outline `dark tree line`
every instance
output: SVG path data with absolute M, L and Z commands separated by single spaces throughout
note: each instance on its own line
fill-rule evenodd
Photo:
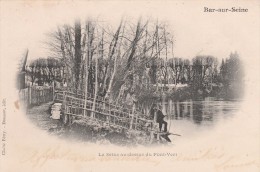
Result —
M 193 95 L 197 95 L 197 94 L 232 98 L 236 98 L 241 96 L 243 91 L 244 83 L 244 74 L 242 62 L 241 62 L 237 53 L 231 53 L 228 58 L 223 58 L 221 64 L 219 63 L 218 59 L 212 56 L 197 56 L 191 59 L 176 58 L 176 57 L 168 59 L 155 59 L 145 66 L 148 72 L 148 77 L 146 76 L 150 82 L 149 81 L 148 87 L 144 87 L 145 89 L 156 90 L 160 89 L 167 90 L 176 90 L 176 86 L 177 87 L 181 85 L 186 85 L 190 90 L 185 89 Z M 146 83 L 145 79 L 143 83 Z
M 219 83 L 220 81 L 223 85 L 223 88 L 221 93 L 223 97 L 224 96 L 227 95 L 232 98 L 233 97 L 240 97 L 243 95 L 244 91 L 245 82 L 244 79 L 245 74 L 244 71 L 243 64 L 241 61 L 237 52 L 230 54 L 229 58 L 225 59 L 222 60 L 220 68 Z
M 33 85 L 35 85 L 36 82 L 39 85 L 50 84 L 54 81 L 62 82 L 65 80 L 63 80 L 65 73 L 64 69 L 64 65 L 60 60 L 52 58 L 46 58 L 48 59 L 43 58 L 39 58 L 39 59 L 34 60 L 27 65 L 25 69 L 26 73 L 27 78 L 28 76 L 28 81 Z

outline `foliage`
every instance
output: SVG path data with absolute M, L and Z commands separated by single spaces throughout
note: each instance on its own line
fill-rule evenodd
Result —
M 30 81 L 32 84 L 33 85 L 37 80 L 38 84 L 39 85 L 40 85 L 44 83 L 50 83 L 55 80 L 59 80 L 61 82 L 64 74 L 63 70 L 64 66 L 62 62 L 60 60 L 52 58 L 48 57 L 50 58 L 39 58 L 30 62 L 29 65 L 26 66 L 26 74 L 30 77 Z
M 120 102 L 124 101 L 128 93 L 138 95 L 141 101 L 145 97 L 144 93 L 156 95 L 160 94 L 160 90 L 164 91 L 168 90 L 168 93 L 174 92 L 176 98 L 198 95 L 212 95 L 214 91 L 224 85 L 225 90 L 233 88 L 238 91 L 237 85 L 244 85 L 236 83 L 242 83 L 243 70 L 237 53 L 231 53 L 230 58 L 222 62 L 220 66 L 216 57 L 210 55 L 198 56 L 191 59 L 186 59 L 179 57 L 174 57 L 173 48 L 173 36 L 167 24 L 157 20 L 140 18 L 136 20 L 127 18 L 123 18 L 116 27 L 98 19 L 89 19 L 85 22 L 77 20 L 73 25 L 66 24 L 58 27 L 57 30 L 50 33 L 50 49 L 53 55 L 59 58 L 64 65 L 65 74 L 64 79 L 68 82 L 69 88 L 76 90 L 81 90 L 102 96 L 116 102 Z M 192 91 L 184 96 L 177 90 L 177 85 L 187 84 Z M 175 84 L 174 88 L 169 86 Z
M 173 43 L 172 35 L 168 30 L 168 26 L 164 23 L 157 20 L 140 18 L 136 20 L 125 18 L 123 18 L 120 22 L 118 26 L 114 28 L 107 23 L 98 19 L 88 19 L 85 23 L 77 20 L 73 26 L 66 24 L 62 26 L 58 26 L 57 30 L 49 34 L 50 38 L 50 42 L 48 44 L 54 57 L 60 58 L 65 63 L 65 70 L 67 74 L 66 79 L 70 88 L 77 90 L 84 90 L 92 93 L 97 92 L 94 90 L 98 88 L 98 92 L 102 92 L 102 96 L 107 97 L 115 101 L 121 98 L 125 98 L 124 96 L 139 85 L 141 90 L 142 84 L 143 74 L 146 70 L 146 66 L 151 60 L 160 58 L 167 57 L 168 52 Z M 98 65 L 98 74 L 95 76 L 95 69 Z M 98 63 L 94 62 L 98 57 Z M 98 83 L 98 87 L 94 86 Z

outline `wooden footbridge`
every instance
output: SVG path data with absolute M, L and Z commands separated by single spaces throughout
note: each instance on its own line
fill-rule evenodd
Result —
M 167 136 L 166 140 L 169 141 L 167 133 L 162 133 L 158 131 L 159 129 L 158 124 L 153 120 L 149 119 L 149 117 L 134 109 L 136 108 L 131 109 L 124 107 L 109 101 L 110 100 L 98 96 L 94 97 L 94 95 L 90 94 L 85 95 L 79 92 L 75 93 L 67 91 L 56 91 L 55 94 L 54 102 L 58 102 L 62 103 L 62 115 L 63 123 L 69 126 L 75 122 L 79 122 L 84 124 L 85 126 L 90 127 L 97 132 L 105 131 L 111 131 L 117 133 L 125 133 L 127 137 L 132 138 L 139 138 L 144 141 L 149 142 L 165 140 L 165 136 Z

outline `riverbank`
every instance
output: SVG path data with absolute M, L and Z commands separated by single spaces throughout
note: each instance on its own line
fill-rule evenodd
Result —
M 62 122 L 63 115 L 60 120 L 50 118 L 51 114 L 50 112 L 50 108 L 53 102 L 49 102 L 28 109 L 27 116 L 36 126 L 52 135 L 59 137 L 59 138 L 74 141 L 85 142 L 89 142 L 97 144 L 103 144 L 101 145 L 111 144 L 121 146 L 128 146 L 147 145 L 147 144 L 151 145 L 166 144 L 165 140 L 159 140 L 159 141 L 155 139 L 151 140 L 150 132 L 146 131 L 140 131 L 129 129 L 131 130 L 117 130 L 120 129 L 113 126 L 104 125 L 97 120 L 93 118 L 74 118 L 72 125 L 66 125 Z
M 53 102 L 47 102 L 49 103 L 44 103 L 39 105 L 28 108 L 26 116 L 38 127 L 43 130 L 48 131 L 49 131 L 50 128 L 57 128 L 60 122 L 59 120 L 55 120 L 51 118 L 50 117 L 50 107 Z

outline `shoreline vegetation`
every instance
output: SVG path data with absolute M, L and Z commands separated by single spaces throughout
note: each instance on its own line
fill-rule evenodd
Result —
M 230 57 L 222 60 L 221 66 L 217 66 L 218 60 L 210 56 L 197 56 L 191 60 L 192 64 L 188 63 L 187 59 L 178 58 L 170 59 L 166 65 L 175 68 L 176 70 L 168 70 L 164 77 L 162 74 L 165 65 L 152 66 L 146 68 L 138 75 L 132 75 L 131 78 L 127 78 L 123 85 L 115 77 L 112 85 L 111 83 L 111 90 L 108 95 L 107 89 L 95 88 L 95 83 L 89 83 L 88 91 L 99 96 L 111 99 L 115 102 L 127 102 L 128 96 L 134 96 L 139 103 L 152 100 L 159 100 L 163 97 L 168 99 L 172 99 L 178 101 L 182 101 L 190 99 L 202 99 L 206 97 L 214 97 L 220 100 L 234 100 L 243 98 L 244 90 L 244 76 L 243 65 L 239 58 L 239 56 L 236 52 L 230 54 Z M 64 64 L 59 60 L 51 58 L 46 59 L 40 58 L 31 62 L 26 68 L 25 74 L 26 78 L 25 85 L 46 86 L 54 84 L 56 88 L 72 88 L 67 86 L 66 75 Z M 166 64 L 166 61 L 162 59 L 156 59 L 153 63 L 158 63 L 162 61 Z M 211 65 L 201 65 L 209 61 L 213 61 Z M 148 77 L 145 70 L 149 70 Z M 96 68 L 92 66 L 93 68 L 92 72 Z M 205 69 L 205 66 L 211 66 Z M 91 81 L 96 80 L 93 77 Z M 118 82 L 121 88 L 118 88 Z M 213 67 L 215 64 L 215 70 Z
M 142 102 L 151 100 L 162 101 L 162 99 L 171 99 L 176 101 L 197 100 L 202 100 L 208 97 L 211 97 L 215 99 L 213 100 L 224 100 L 229 101 L 227 100 L 233 101 L 240 100 L 243 98 L 243 94 L 242 90 L 238 88 L 234 90 L 235 89 L 229 88 L 224 88 L 224 86 L 217 86 L 215 87 L 209 92 L 205 89 L 192 90 L 192 87 L 187 85 L 183 87 L 171 90 L 161 91 L 151 91 L 143 92 L 139 97 L 139 101 Z

